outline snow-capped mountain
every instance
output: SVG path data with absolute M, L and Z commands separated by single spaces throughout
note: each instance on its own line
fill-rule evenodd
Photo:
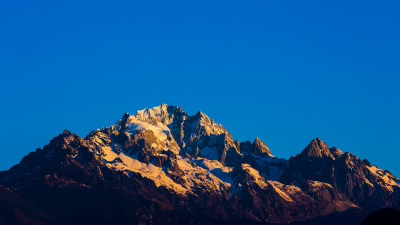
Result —
M 384 207 L 400 208 L 400 180 L 387 171 L 382 170 L 378 167 L 349 153 L 344 153 L 335 147 L 331 148 L 319 138 L 315 139 L 299 154 L 287 160 L 275 157 L 267 145 L 258 136 L 254 141 L 239 142 L 221 125 L 215 122 L 202 112 L 190 116 L 180 107 L 162 104 L 156 107 L 137 111 L 133 116 L 127 113 L 113 125 L 92 131 L 87 137 L 82 138 L 66 130 L 43 148 L 30 153 L 9 170 L 0 172 L 0 190 L 6 194 L 0 195 L 0 203 L 8 204 L 9 196 L 18 196 L 23 204 L 15 204 L 14 210 L 5 215 L 0 214 L 0 218 L 12 225 L 14 220 L 24 224 L 174 224 L 209 224 L 220 223 L 239 224 L 243 222 L 254 224 L 300 222 L 304 224 L 316 218 L 349 217 L 356 215 L 360 217 L 369 211 Z

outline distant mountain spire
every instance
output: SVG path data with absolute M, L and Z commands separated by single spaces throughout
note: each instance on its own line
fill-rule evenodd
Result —
M 272 153 L 266 144 L 258 137 L 257 136 L 253 142 L 254 150 L 255 155 L 256 154 L 263 155 L 263 154 L 267 154 L 272 156 Z
M 332 154 L 329 149 L 328 145 L 324 142 L 318 137 L 314 139 L 313 139 L 307 147 L 302 151 L 301 155 L 307 156 L 310 157 L 320 158 L 327 157 L 334 158 Z
M 258 137 L 256 137 L 252 144 L 250 141 L 243 142 L 238 145 L 240 147 L 240 151 L 259 155 L 264 156 L 268 155 L 269 156 L 273 156 L 271 151 L 265 143 Z

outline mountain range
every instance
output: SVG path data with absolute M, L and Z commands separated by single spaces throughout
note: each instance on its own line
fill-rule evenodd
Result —
M 390 172 L 335 147 L 329 147 L 321 138 L 316 138 L 298 154 L 287 159 L 278 158 L 258 136 L 252 141 L 239 142 L 233 138 L 230 132 L 201 112 L 190 116 L 180 107 L 163 104 L 159 106 L 138 111 L 133 116 L 127 113 L 113 125 L 95 130 L 83 138 L 67 130 L 51 140 L 49 144 L 25 156 L 20 163 L 0 173 L 0 224 L 290 224 L 359 224 L 370 212 L 383 208 L 400 209 L 400 180 Z

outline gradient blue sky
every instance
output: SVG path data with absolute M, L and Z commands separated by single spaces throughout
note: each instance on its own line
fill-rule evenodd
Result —
M 0 8 L 0 66 L 1 84 L 0 137 L 1 145 L 0 170 L 7 169 L 29 152 L 45 145 L 52 138 L 66 129 L 85 137 L 91 130 L 114 124 L 126 112 L 133 113 L 137 110 L 165 103 L 182 106 L 190 115 L 200 110 L 228 129 L 240 141 L 259 137 L 266 142 L 276 156 L 287 158 L 300 152 L 314 137 L 320 137 L 330 145 L 351 152 L 400 176 L 399 160 L 400 122 L 400 2 L 394 1 L 230 1 L 20 1 L 2 1 Z

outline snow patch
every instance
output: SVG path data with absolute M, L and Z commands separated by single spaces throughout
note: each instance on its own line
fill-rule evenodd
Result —
M 282 175 L 287 164 L 287 160 L 278 158 L 276 157 L 262 157 L 257 155 L 253 155 L 254 158 L 258 165 L 262 168 L 263 172 L 262 174 L 266 179 L 271 180 L 278 180 Z
M 400 184 L 400 180 L 391 174 L 387 171 L 385 171 L 376 166 L 367 166 L 367 169 L 374 175 L 380 179 L 387 189 L 393 191 L 393 187 L 391 186 L 396 186 L 400 187 L 399 182 Z
M 216 160 L 213 160 L 203 159 L 201 162 L 200 166 L 204 168 L 217 177 L 229 186 L 233 185 L 232 184 L 232 178 L 230 173 L 232 172 L 233 168 L 222 165 L 223 164 Z
M 162 169 L 162 168 L 156 166 L 151 163 L 147 164 L 143 163 L 136 159 L 137 155 L 131 157 L 124 154 L 123 153 L 117 154 L 111 150 L 109 146 L 103 148 L 104 156 L 103 157 L 103 161 L 106 162 L 106 165 L 111 168 L 122 171 L 130 171 L 134 172 L 139 173 L 144 177 L 153 180 L 157 187 L 162 185 L 171 190 L 175 191 L 176 193 L 185 195 L 187 194 L 187 190 L 179 184 L 176 183 L 168 177 Z
M 264 178 L 260 175 L 259 171 L 251 167 L 251 165 L 247 164 L 242 164 L 241 167 L 244 170 L 251 176 L 254 178 L 254 182 L 260 186 L 261 188 L 266 189 L 268 185 L 266 183 Z
M 159 122 L 158 121 L 156 125 L 149 124 L 144 122 L 137 121 L 135 118 L 127 127 L 126 130 L 131 135 L 135 133 L 137 132 L 135 131 L 148 130 L 152 131 L 156 138 L 162 141 L 163 141 L 167 140 L 168 136 L 167 136 L 170 132 L 169 128 L 163 124 Z
M 211 172 L 201 167 L 197 166 L 198 167 L 193 167 L 192 162 L 187 158 L 183 159 L 179 157 L 175 160 L 178 166 L 184 173 L 183 177 L 185 181 L 184 187 L 192 190 L 195 188 L 206 189 L 209 191 L 219 192 L 223 189 L 229 188 L 231 184 L 222 180 Z M 224 178 L 229 181 L 227 177 Z
M 278 193 L 283 199 L 287 201 L 291 202 L 295 201 L 290 197 L 282 190 L 287 186 L 279 182 L 275 181 L 268 181 L 266 182 L 272 186 L 270 187 L 273 187 L 276 193 Z M 291 190 L 295 191 L 294 192 L 298 191 L 302 191 L 292 187 Z

